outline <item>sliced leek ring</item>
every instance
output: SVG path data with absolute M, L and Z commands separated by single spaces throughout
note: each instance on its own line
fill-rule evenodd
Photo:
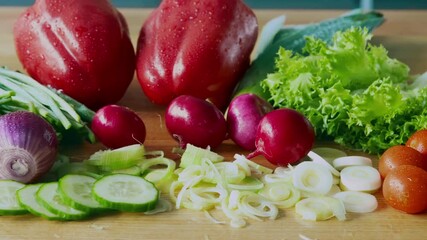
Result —
M 360 213 L 367 213 L 372 212 L 376 210 L 378 206 L 378 202 L 376 198 L 372 194 L 364 193 L 366 192 L 348 191 L 345 191 L 334 194 L 333 197 L 341 200 L 344 204 L 345 208 L 347 212 Z
M 239 194 L 238 209 L 245 215 L 251 218 L 258 220 L 258 217 L 262 217 L 271 219 L 275 219 L 278 215 L 278 209 L 276 205 L 257 194 L 253 192 L 247 191 L 240 191 Z
M 253 161 L 248 159 L 243 155 L 235 154 L 234 157 L 236 160 L 240 159 L 246 162 L 249 167 L 250 167 L 251 171 L 259 174 L 268 174 L 273 173 L 273 170 L 267 167 L 261 165 Z
M 305 198 L 298 202 L 295 206 L 295 212 L 303 218 L 301 219 L 312 221 L 319 221 L 326 220 L 331 218 L 335 215 L 334 214 L 327 201 L 324 201 L 323 198 L 317 197 L 308 197 L 310 198 Z
M 301 199 L 301 195 L 300 191 L 295 188 L 290 182 L 275 182 L 266 184 L 264 188 L 259 191 L 258 194 L 273 202 L 280 208 L 288 208 L 292 207 Z
M 334 176 L 340 176 L 339 170 L 338 172 L 327 160 L 326 162 L 326 160 L 316 153 L 312 151 L 311 151 L 306 155 L 314 162 L 320 164 L 328 168 Z
M 327 161 L 330 163 L 332 163 L 334 159 L 347 156 L 346 152 L 343 151 L 335 148 L 327 147 L 316 147 L 318 148 L 313 148 L 312 151 L 321 156 Z
M 256 191 L 260 190 L 264 188 L 264 183 L 260 180 L 258 178 L 252 177 L 247 177 L 243 179 L 238 183 L 232 184 L 230 183 L 227 185 L 230 189 L 246 191 Z
M 377 169 L 373 167 L 369 166 L 351 166 L 344 168 L 341 172 L 341 179 L 340 186 L 343 190 L 356 191 L 360 191 L 372 193 L 378 190 L 381 186 L 381 178 L 379 173 Z
M 346 167 L 353 166 L 372 166 L 372 160 L 369 158 L 361 156 L 344 156 L 346 157 L 335 158 L 337 159 L 333 160 L 333 165 L 337 170 L 341 170 Z
M 339 220 L 345 220 L 345 215 L 346 213 L 344 205 L 340 200 L 330 197 L 310 197 L 300 200 L 295 206 L 295 210 L 297 214 L 301 216 L 305 220 L 316 221 L 320 221 L 329 219 L 335 216 Z
M 292 178 L 292 181 L 295 187 L 300 190 L 322 195 L 323 195 L 329 192 L 333 184 L 333 177 L 329 169 L 323 165 L 317 163 L 306 161 L 308 162 L 303 162 L 294 167 Z

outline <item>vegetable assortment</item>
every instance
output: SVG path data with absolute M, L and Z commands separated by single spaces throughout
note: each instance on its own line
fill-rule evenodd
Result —
M 314 151 L 310 151 L 306 160 L 297 165 L 270 169 L 249 160 L 242 155 L 236 154 L 233 161 L 227 161 L 221 156 L 207 149 L 188 145 L 182 155 L 179 167 L 175 166 L 174 161 L 166 158 L 159 152 L 140 152 L 145 148 L 141 145 L 133 145 L 119 149 L 97 152 L 88 160 L 76 164 L 81 168 L 71 167 L 71 163 L 65 163 L 68 167 L 58 181 L 24 185 L 11 180 L 0 180 L 0 188 L 8 186 L 8 191 L 0 192 L 0 198 L 7 199 L 8 206 L 0 206 L 0 214 L 21 214 L 29 212 L 50 220 L 79 220 L 94 216 L 98 213 L 114 210 L 130 212 L 144 212 L 148 214 L 170 211 L 174 208 L 167 198 L 175 204 L 175 209 L 184 208 L 205 211 L 208 217 L 218 224 L 225 221 L 215 219 L 208 211 L 218 207 L 229 220 L 232 227 L 244 227 L 249 220 L 276 219 L 282 209 L 294 208 L 296 212 L 302 219 L 314 221 L 326 220 L 335 217 L 339 220 L 345 220 L 347 212 L 366 213 L 374 211 L 377 207 L 377 200 L 371 193 L 377 191 L 378 187 L 373 188 L 371 183 L 380 180 L 379 173 L 367 176 L 360 173 L 352 174 L 347 169 L 358 167 L 371 167 L 372 171 L 377 171 L 369 165 L 360 165 L 356 162 L 340 171 L 336 170 L 333 166 Z M 339 151 L 337 156 L 345 154 Z
M 292 208 L 303 220 L 318 221 L 333 218 L 343 221 L 349 212 L 365 213 L 373 212 L 379 206 L 374 194 L 381 189 L 386 203 L 392 207 L 408 213 L 421 213 L 427 211 L 427 130 L 414 131 L 427 127 L 425 119 L 426 75 L 410 76 L 408 66 L 388 56 L 385 48 L 368 43 L 372 36 L 369 32 L 384 21 L 380 13 L 353 13 L 316 24 L 286 28 L 282 28 L 284 18 L 273 19 L 264 29 L 253 61 L 249 68 L 249 56 L 255 43 L 258 27 L 255 15 L 242 1 L 211 0 L 194 3 L 164 0 L 142 26 L 135 56 L 124 17 L 107 1 L 85 2 L 71 1 L 64 6 L 49 0 L 38 0 L 17 21 L 14 30 L 17 53 L 25 69 L 34 78 L 0 67 L 0 162 L 0 215 L 33 214 L 51 220 L 79 220 L 110 211 L 143 212 L 148 215 L 172 210 L 173 206 L 203 211 L 216 223 L 226 223 L 213 217 L 210 210 L 219 208 L 233 227 L 244 227 L 249 220 L 276 219 L 282 209 Z M 157 104 L 167 104 L 165 111 L 165 124 L 170 135 L 178 141 L 181 157 L 178 162 L 165 157 L 162 151 L 146 151 L 144 144 L 146 133 L 144 121 L 132 109 L 114 104 L 123 96 L 136 70 L 140 86 L 150 101 Z M 98 139 L 107 149 L 98 151 L 82 162 L 71 162 L 59 154 L 58 144 L 76 135 L 93 143 Z M 340 144 L 372 153 L 382 153 L 377 170 L 369 157 L 348 156 L 343 151 L 327 148 L 313 148 L 316 139 L 331 139 Z M 250 154 L 246 156 L 237 153 L 231 161 L 212 151 L 228 138 Z M 249 160 L 261 154 L 276 167 L 271 169 Z M 44 183 L 36 181 L 50 174 L 54 179 Z M 80 14 L 97 8 L 91 16 Z M 236 89 L 237 81 L 244 76 Z

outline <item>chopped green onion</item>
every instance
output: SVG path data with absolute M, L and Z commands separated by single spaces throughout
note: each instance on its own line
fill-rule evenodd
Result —
M 87 125 L 91 122 L 95 113 L 84 105 L 73 99 L 57 91 L 43 85 L 25 74 L 7 69 L 4 67 L 0 67 L 0 114 L 4 114 L 15 111 L 22 110 L 32 112 L 41 116 L 53 126 L 60 137 L 79 135 L 91 142 L 95 142 L 95 137 L 93 133 Z

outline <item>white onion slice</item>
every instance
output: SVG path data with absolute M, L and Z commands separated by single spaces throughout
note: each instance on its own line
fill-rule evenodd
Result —
M 374 192 L 378 190 L 381 186 L 381 177 L 377 169 L 373 167 L 369 166 L 351 166 L 344 168 L 341 172 L 341 181 L 340 185 L 343 190 L 355 191 Z
M 341 200 L 344 204 L 345 208 L 347 212 L 360 213 L 367 213 L 372 212 L 376 210 L 378 206 L 378 202 L 376 198 L 372 194 L 364 193 L 366 192 L 348 191 L 345 191 L 334 194 L 333 197 Z

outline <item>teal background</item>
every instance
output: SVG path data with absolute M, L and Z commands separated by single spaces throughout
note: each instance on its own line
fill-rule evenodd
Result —
M 359 0 L 244 0 L 250 7 L 263 9 L 270 8 L 288 8 L 299 9 L 303 8 L 312 9 L 351 9 L 359 7 Z M 427 0 L 374 0 L 374 8 L 385 9 L 427 9 Z M 155 7 L 159 4 L 160 0 L 112 0 L 113 4 L 118 7 Z M 0 6 L 27 6 L 32 4 L 35 0 L 0 0 Z M 86 1 L 88 0 L 81 0 Z

